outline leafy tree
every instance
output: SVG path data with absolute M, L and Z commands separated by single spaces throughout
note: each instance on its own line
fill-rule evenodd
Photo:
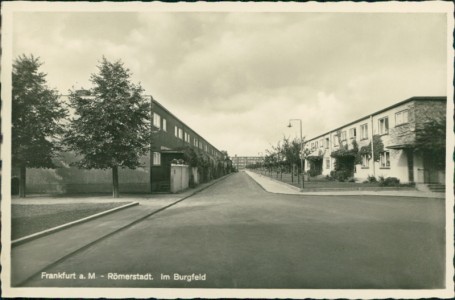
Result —
M 282 146 L 282 152 L 286 160 L 290 167 L 295 164 L 297 167 L 298 165 L 298 170 L 300 170 L 300 157 L 301 145 L 299 139 L 295 139 L 291 141 L 289 138 L 283 137 Z
M 193 148 L 189 146 L 186 146 L 183 148 L 182 149 L 184 153 L 184 158 L 185 162 L 189 164 L 192 167 L 198 167 L 200 164 L 199 158 L 197 153 Z
M 415 150 L 424 152 L 432 157 L 434 162 L 437 166 L 441 168 L 445 166 L 446 136 L 446 125 L 445 118 L 439 118 L 424 123 L 416 132 Z
M 60 149 L 59 140 L 63 131 L 61 120 L 66 117 L 67 111 L 59 100 L 59 96 L 56 90 L 50 89 L 46 84 L 46 74 L 38 70 L 42 64 L 38 57 L 22 55 L 13 62 L 12 83 L 12 164 L 20 169 L 20 176 L 19 197 L 25 197 L 26 177 L 26 168 L 51 168 L 55 167 L 52 161 Z
M 140 84 L 133 84 L 130 80 L 131 73 L 121 61 L 109 62 L 104 56 L 98 67 L 98 73 L 91 75 L 90 80 L 94 86 L 90 89 L 90 97 L 84 96 L 76 91 L 70 91 L 70 102 L 75 115 L 65 137 L 65 141 L 69 148 L 83 158 L 74 164 L 78 167 L 88 169 L 112 169 L 113 187 L 113 197 L 119 197 L 118 178 L 118 167 L 125 167 L 134 169 L 140 165 L 139 158 L 150 150 L 151 130 L 151 111 L 150 102 L 142 95 L 143 90 Z
M 234 169 L 232 161 L 227 151 L 225 150 L 221 150 L 220 152 L 222 153 L 223 159 L 224 170 L 224 174 L 229 173 L 231 173 Z
M 277 142 L 277 146 L 272 146 L 272 150 L 266 150 L 267 154 L 264 159 L 264 164 L 268 170 L 279 168 L 281 170 L 286 166 L 291 168 L 294 163 L 298 168 L 299 172 L 301 172 L 300 154 L 301 150 L 301 146 L 300 139 L 291 140 L 287 137 L 283 137 L 283 139 Z M 308 153 L 304 151 L 304 158 Z

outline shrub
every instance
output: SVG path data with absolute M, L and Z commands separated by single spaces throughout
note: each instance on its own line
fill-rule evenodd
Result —
M 400 186 L 400 180 L 398 178 L 394 177 L 389 177 L 385 178 L 382 176 L 380 176 L 380 182 L 379 180 L 380 186 Z
M 310 169 L 308 172 L 308 173 L 310 177 L 314 177 L 320 174 L 320 172 L 314 169 Z
M 373 176 L 369 175 L 367 178 L 366 182 L 371 183 L 377 182 L 377 180 L 375 176 Z
M 185 165 L 185 161 L 182 159 L 173 159 L 171 162 L 171 164 L 180 165 Z
M 189 185 L 190 188 L 194 188 L 196 185 L 195 186 L 194 178 L 192 174 L 190 174 Z
M 333 179 L 338 181 L 343 182 L 347 180 L 351 177 L 351 172 L 348 170 L 341 170 L 337 171 L 331 171 L 330 175 Z

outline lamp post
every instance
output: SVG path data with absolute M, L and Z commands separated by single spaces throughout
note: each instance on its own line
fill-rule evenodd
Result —
M 302 190 L 304 187 L 304 183 L 303 166 L 303 145 L 302 128 L 302 120 L 300 119 L 290 119 L 289 122 L 288 127 L 291 128 L 292 126 L 291 122 L 294 121 L 299 121 L 300 123 L 300 154 L 299 152 L 301 166 L 302 178 Z

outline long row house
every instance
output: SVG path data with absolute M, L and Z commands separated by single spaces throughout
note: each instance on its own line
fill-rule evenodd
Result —
M 132 170 L 127 168 L 119 169 L 119 188 L 122 193 L 133 193 L 177 192 L 186 188 L 191 185 L 209 181 L 225 174 L 229 171 L 231 165 L 226 154 L 216 148 L 157 101 L 150 96 L 153 128 L 150 153 L 141 158 L 141 167 Z M 86 193 L 108 193 L 112 191 L 112 177 L 111 170 L 103 170 L 95 169 L 89 170 L 81 169 L 71 166 L 71 163 L 79 159 L 71 152 L 63 152 L 53 161 L 58 168 L 52 169 L 27 169 L 26 178 L 26 188 L 28 194 L 54 194 L 65 193 L 69 194 Z M 12 169 L 12 194 L 17 193 L 19 184 L 19 169 Z M 189 150 L 205 163 L 196 167 L 189 166 L 188 157 Z
M 398 178 L 402 183 L 445 184 L 445 164 L 435 163 L 438 158 L 431 152 L 422 151 L 418 145 L 417 134 L 427 123 L 438 120 L 445 123 L 447 97 L 414 97 L 402 101 L 310 139 L 305 144 L 306 157 L 305 162 L 305 171 L 313 175 L 330 175 L 335 169 L 337 161 L 352 171 L 352 177 L 357 181 L 364 181 L 370 176 L 377 178 L 381 176 Z

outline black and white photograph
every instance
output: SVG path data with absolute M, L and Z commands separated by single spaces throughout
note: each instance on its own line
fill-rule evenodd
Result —
M 442 1 L 361 3 L 347 2 L 307 3 L 249 2 L 175 3 L 153 2 L 6 2 L 2 2 L 1 113 L 1 281 L 2 297 L 117 298 L 357 298 L 454 298 L 454 162 L 453 42 L 454 4 Z

